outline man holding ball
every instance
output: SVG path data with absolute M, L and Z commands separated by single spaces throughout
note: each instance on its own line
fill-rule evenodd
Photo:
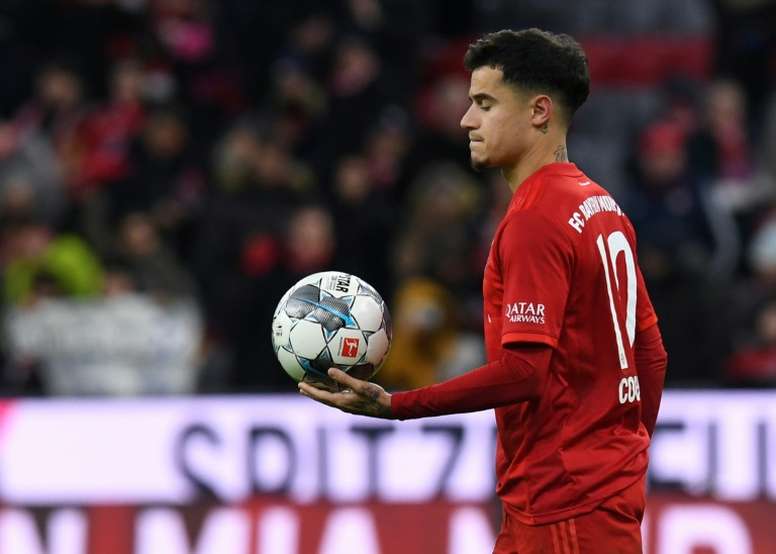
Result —
M 407 419 L 495 409 L 498 431 L 496 460 L 497 490 L 505 514 L 493 554 L 641 554 L 640 522 L 643 516 L 647 450 L 659 409 L 667 359 L 655 315 L 638 265 L 634 227 L 611 196 L 567 159 L 566 134 L 573 115 L 589 95 L 589 75 L 585 53 L 572 37 L 531 29 L 490 33 L 471 45 L 463 61 L 471 73 L 470 106 L 460 123 L 468 132 L 472 166 L 500 168 L 514 196 L 494 236 L 484 273 L 484 329 L 488 363 L 453 379 L 424 388 L 390 394 L 377 385 L 332 368 L 328 374 L 346 389 L 333 393 L 301 382 L 300 393 L 350 413 L 393 419 Z

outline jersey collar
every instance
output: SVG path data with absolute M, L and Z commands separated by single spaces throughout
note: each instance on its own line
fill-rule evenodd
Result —
M 545 176 L 554 175 L 573 177 L 581 175 L 581 172 L 573 162 L 552 162 L 541 167 L 532 174 L 526 178 L 514 194 L 510 202 L 508 210 L 520 209 L 531 204 L 541 187 L 537 186 Z

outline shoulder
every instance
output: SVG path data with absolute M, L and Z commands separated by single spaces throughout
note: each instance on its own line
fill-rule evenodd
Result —
M 535 206 L 534 207 L 511 211 L 505 217 L 496 241 L 497 251 L 500 257 L 520 257 L 524 254 L 538 255 L 545 256 L 550 255 L 562 257 L 570 261 L 574 256 L 574 247 L 573 238 L 564 226 L 563 222 Z
M 550 181 L 545 185 L 546 193 L 536 200 L 534 208 L 560 227 L 576 242 L 588 225 L 592 223 L 604 221 L 616 221 L 618 225 L 622 225 L 632 234 L 633 229 L 631 224 L 620 205 L 605 188 L 582 174 L 578 179 L 562 181 Z M 614 216 L 614 219 L 599 216 L 607 216 Z
M 581 186 L 577 183 L 584 176 L 580 173 L 580 179 L 567 176 L 546 176 L 538 183 L 532 189 L 524 202 L 512 206 L 504 218 L 503 227 L 504 234 L 517 233 L 529 233 L 532 239 L 536 241 L 545 241 L 551 238 L 560 240 L 563 236 L 572 239 L 571 233 L 573 231 L 568 224 L 568 219 L 594 188 L 602 191 L 601 187 Z

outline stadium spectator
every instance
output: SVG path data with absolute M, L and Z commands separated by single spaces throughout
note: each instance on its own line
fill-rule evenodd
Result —
M 58 222 L 66 206 L 65 194 L 61 164 L 55 153 L 51 143 L 44 134 L 34 128 L 20 129 L 10 121 L 0 122 L 0 217 L 10 217 L 15 213 L 30 213 L 50 223 Z
M 128 214 L 120 223 L 118 248 L 116 254 L 130 272 L 138 290 L 163 298 L 186 298 L 193 299 L 195 295 L 195 286 L 192 278 L 163 242 L 156 227 L 150 218 L 142 213 Z
M 103 395 L 118 396 L 152 394 L 182 394 L 195 392 L 197 383 L 201 323 L 197 307 L 189 300 L 159 302 L 150 296 L 137 292 L 128 274 L 108 276 L 106 294 L 88 300 L 76 301 L 60 295 L 59 280 L 39 272 L 26 305 L 10 309 L 4 320 L 4 332 L 8 336 L 10 365 L 8 375 L 22 387 L 31 380 L 30 372 L 36 372 L 43 393 L 50 395 Z
M 663 337 L 675 367 L 671 378 L 679 382 L 694 379 L 713 379 L 717 377 L 718 365 L 713 359 L 719 355 L 714 337 L 714 318 L 705 317 L 706 311 L 715 306 L 714 293 L 718 282 L 727 283 L 720 259 L 726 259 L 726 236 L 719 236 L 715 222 L 720 219 L 718 207 L 710 200 L 708 190 L 689 172 L 686 151 L 686 130 L 674 120 L 659 120 L 646 127 L 639 138 L 631 185 L 623 198 L 623 205 L 639 234 L 639 260 L 657 312 L 661 315 Z M 702 330 L 692 337 L 687 336 L 687 326 Z M 728 272 L 733 270 L 732 264 L 728 263 Z
M 86 242 L 75 234 L 58 234 L 46 224 L 33 218 L 21 217 L 13 221 L 5 222 L 5 232 L 3 248 L 3 299 L 10 304 L 26 304 L 33 298 L 39 277 L 45 275 L 47 283 L 54 283 L 58 291 L 65 296 L 83 298 L 94 297 L 100 292 L 103 281 L 103 273 L 100 261 Z
M 776 300 L 776 219 L 772 214 L 757 227 L 747 253 L 749 276 L 738 280 L 725 298 L 725 304 L 730 307 L 725 319 L 727 346 L 732 352 L 725 366 L 724 376 L 728 383 L 764 385 L 771 382 L 769 354 L 772 346 L 771 325 L 773 305 Z
M 69 185 L 73 195 L 83 196 L 95 190 L 110 186 L 127 177 L 131 169 L 130 145 L 139 134 L 144 123 L 145 109 L 142 103 L 142 90 L 143 70 L 138 60 L 122 60 L 114 66 L 111 78 L 110 97 L 107 103 L 92 110 L 77 127 L 68 148 L 73 152 L 74 162 L 69 178 Z
M 461 317 L 456 300 L 447 289 L 428 279 L 414 278 L 403 282 L 398 288 L 393 305 L 393 324 L 394 332 L 390 355 L 381 372 L 381 379 L 387 386 L 401 389 L 422 387 L 456 375 L 464 368 L 481 365 L 485 358 L 480 338 L 476 333 L 467 333 L 461 326 Z
M 408 208 L 398 241 L 395 260 L 397 276 L 401 279 L 414 276 L 425 275 L 449 288 L 454 295 L 462 297 L 471 290 L 473 272 L 481 260 L 476 256 L 477 250 L 475 226 L 476 218 L 479 214 L 481 195 L 476 183 L 469 175 L 452 162 L 429 165 L 411 186 L 408 202 Z M 480 289 L 475 286 L 475 294 Z
M 739 348 L 728 361 L 726 377 L 729 383 L 737 385 L 756 386 L 773 386 L 776 382 L 776 301 L 772 300 L 759 308 L 753 328 L 750 327 L 751 337 L 746 345 Z
M 390 298 L 392 279 L 392 268 L 385 255 L 384 249 L 387 237 L 393 236 L 395 224 L 391 221 L 393 216 L 390 209 L 391 197 L 387 191 L 378 189 L 368 161 L 364 157 L 355 155 L 340 158 L 334 178 L 334 198 L 332 205 L 336 238 L 336 268 L 357 275 L 369 276 L 369 281 L 377 290 L 386 291 L 386 298 Z

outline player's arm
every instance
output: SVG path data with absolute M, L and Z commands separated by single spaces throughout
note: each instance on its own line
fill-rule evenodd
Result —
M 536 399 L 540 396 L 547 376 L 552 350 L 550 346 L 543 344 L 524 344 L 520 343 L 502 348 L 500 358 L 448 381 L 414 390 L 394 394 L 392 400 L 392 415 L 398 419 L 408 419 L 485 410 Z
M 445 382 L 414 390 L 390 395 L 376 385 L 357 380 L 337 370 L 330 370 L 329 376 L 354 392 L 333 393 L 316 389 L 302 382 L 299 387 L 302 393 L 315 399 L 348 412 L 405 419 L 484 410 L 533 399 L 539 395 L 547 375 L 551 356 L 559 334 L 569 286 L 570 257 L 568 241 L 556 225 L 538 213 L 523 211 L 510 216 L 495 253 L 495 259 L 504 280 L 504 302 L 522 302 L 522 306 L 535 301 L 539 315 L 522 323 L 502 313 L 494 317 L 506 317 L 502 329 L 502 349 L 499 357 L 491 362 Z
M 634 358 L 640 385 L 641 407 L 641 420 L 650 436 L 652 436 L 657 418 L 661 400 L 667 364 L 667 354 L 664 347 L 655 312 L 649 296 L 641 270 L 637 267 L 637 331 L 634 343 Z
M 334 393 L 316 388 L 306 383 L 299 383 L 300 393 L 349 413 L 395 419 L 409 419 L 485 410 L 538 398 L 547 375 L 552 348 L 544 344 L 518 344 L 503 348 L 499 359 L 444 382 L 409 391 L 389 394 L 376 384 L 356 379 L 336 369 L 329 370 L 329 375 L 348 390 Z
M 639 379 L 641 398 L 641 419 L 650 436 L 652 436 L 657 418 L 662 395 L 667 363 L 667 354 L 664 348 L 662 339 L 657 323 L 637 334 L 634 346 L 634 356 Z

